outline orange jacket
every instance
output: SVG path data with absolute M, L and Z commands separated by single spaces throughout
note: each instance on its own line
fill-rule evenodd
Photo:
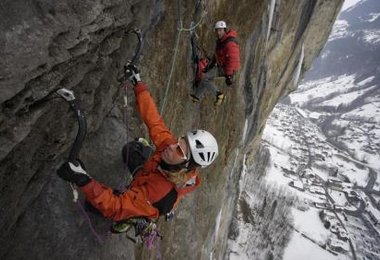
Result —
M 187 181 L 195 177 L 195 185 L 191 186 L 178 187 L 167 179 L 164 173 L 158 170 L 158 166 L 161 160 L 161 152 L 168 146 L 178 141 L 164 123 L 150 94 L 145 84 L 140 82 L 134 89 L 136 98 L 137 108 L 144 122 L 148 127 L 150 137 L 156 147 L 156 151 L 146 162 L 143 168 L 137 172 L 127 191 L 119 195 L 114 194 L 112 189 L 92 179 L 91 182 L 81 188 L 85 195 L 87 200 L 95 207 L 106 217 L 111 219 L 117 221 L 133 217 L 144 216 L 150 218 L 156 218 L 167 212 L 160 212 L 156 205 L 163 201 L 164 197 L 174 192 L 174 203 L 169 203 L 169 211 L 175 206 L 184 195 L 196 189 L 201 183 L 200 179 L 198 175 L 198 171 L 194 170 L 187 174 Z

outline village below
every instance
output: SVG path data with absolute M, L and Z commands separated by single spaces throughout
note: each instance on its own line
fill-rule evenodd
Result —
M 380 6 L 373 1 L 361 1 L 341 13 L 335 24 L 333 31 L 322 53 L 297 90 L 275 107 L 264 132 L 263 145 L 270 150 L 271 162 L 267 173 L 266 180 L 277 185 L 287 185 L 290 196 L 294 196 L 297 202 L 291 211 L 294 218 L 293 236 L 283 259 L 293 259 L 292 243 L 301 243 L 308 247 L 313 247 L 309 242 L 322 248 L 329 253 L 322 259 L 380 259 L 380 100 L 378 68 L 380 64 L 371 57 L 379 52 L 380 36 Z
M 265 240 L 263 235 L 251 235 L 258 230 L 255 223 L 264 223 L 268 217 L 274 224 L 266 226 L 265 233 L 273 238 L 269 243 L 283 246 L 283 260 L 298 259 L 380 259 L 380 80 L 379 76 L 380 26 L 380 5 L 375 1 L 362 1 L 341 12 L 325 47 L 296 91 L 284 98 L 276 106 L 267 122 L 263 135 L 262 148 L 255 166 L 243 169 L 246 183 L 242 185 L 240 209 L 236 224 L 241 233 L 230 236 L 230 259 L 248 259 L 259 254 L 258 250 L 251 249 L 243 241 Z M 262 172 L 257 176 L 250 177 L 249 173 L 257 169 Z M 277 227 L 276 234 L 269 229 Z

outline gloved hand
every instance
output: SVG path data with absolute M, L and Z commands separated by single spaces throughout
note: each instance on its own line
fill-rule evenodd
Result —
M 132 64 L 128 64 L 125 68 L 125 75 L 128 80 L 134 85 L 141 81 L 141 80 L 138 68 L 136 66 Z
M 209 61 L 205 68 L 204 68 L 202 72 L 205 73 L 206 73 L 215 67 L 216 62 L 213 60 L 209 60 Z
M 202 71 L 204 73 L 206 73 L 211 70 L 211 67 L 210 69 L 207 65 Z
M 91 177 L 87 174 L 85 170 L 83 169 L 84 167 L 83 163 L 77 161 L 76 166 L 75 164 L 71 162 L 67 162 L 63 163 L 59 169 L 57 171 L 58 176 L 64 180 L 75 184 L 79 187 L 81 187 L 87 184 L 91 181 Z
M 225 82 L 227 86 L 231 86 L 234 82 L 233 81 L 233 76 L 231 75 L 227 75 L 225 78 Z
M 173 220 L 174 216 L 174 211 L 173 210 L 171 211 L 165 215 L 165 221 L 169 221 Z

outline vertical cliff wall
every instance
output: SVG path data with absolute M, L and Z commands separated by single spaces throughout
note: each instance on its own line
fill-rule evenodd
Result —
M 296 87 L 297 81 L 323 47 L 342 1 L 286 1 L 282 0 L 264 1 L 155 1 L 87 0 L 81 1 L 13 0 L 0 3 L 0 85 L 1 89 L 0 148 L 0 259 L 47 258 L 64 259 L 128 259 L 154 257 L 159 252 L 164 259 L 219 259 L 223 257 L 228 231 L 236 200 L 243 154 L 247 154 L 247 163 L 253 160 L 265 121 L 278 99 Z M 126 172 L 121 163 L 120 149 L 127 139 L 140 136 L 144 128 L 134 109 L 134 101 L 131 94 L 127 113 L 122 108 L 121 89 L 116 77 L 126 60 L 132 56 L 136 41 L 133 35 L 126 35 L 125 31 L 138 26 L 144 34 L 144 47 L 140 65 L 143 79 L 149 84 L 153 96 L 163 111 L 164 120 L 177 135 L 191 128 L 204 128 L 215 134 L 220 144 L 220 155 L 216 164 L 202 172 L 203 186 L 181 204 L 173 222 L 159 222 L 164 238 L 158 251 L 150 252 L 137 248 L 123 236 L 108 236 L 109 222 L 90 214 L 94 227 L 101 236 L 102 243 L 92 234 L 78 207 L 73 203 L 70 187 L 55 175 L 56 168 L 65 160 L 76 133 L 75 119 L 67 104 L 60 99 L 51 99 L 53 92 L 62 87 L 74 90 L 87 117 L 88 133 L 80 156 L 93 177 L 117 189 L 126 182 Z M 214 46 L 213 23 L 222 18 L 239 33 L 242 67 L 237 84 L 231 89 L 225 89 L 223 80 L 217 82 L 228 93 L 225 103 L 216 109 L 213 105 L 213 97 L 208 96 L 199 104 L 193 104 L 188 97 L 191 87 L 192 74 L 188 31 L 177 31 L 181 24 L 186 28 L 190 27 L 192 21 L 200 22 L 196 30 L 205 49 L 212 53 Z

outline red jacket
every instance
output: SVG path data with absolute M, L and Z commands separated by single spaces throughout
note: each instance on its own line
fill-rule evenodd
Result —
M 196 77 L 195 76 L 195 81 L 197 82 L 201 80 L 205 77 L 206 73 L 203 72 L 204 70 L 207 66 L 209 62 L 207 58 L 201 58 L 198 63 Z
M 150 218 L 157 218 L 162 213 L 157 206 L 167 194 L 177 194 L 174 197 L 175 206 L 185 194 L 193 191 L 201 184 L 198 174 L 198 170 L 194 170 L 188 173 L 186 181 L 195 178 L 195 185 L 191 186 L 178 187 L 167 179 L 164 174 L 157 168 L 161 160 L 161 152 L 168 146 L 177 142 L 177 138 L 171 133 L 164 123 L 150 94 L 147 90 L 147 86 L 143 83 L 138 83 L 134 90 L 136 96 L 137 108 L 144 122 L 148 127 L 150 137 L 157 149 L 144 165 L 144 167 L 137 172 L 127 191 L 120 195 L 115 195 L 112 189 L 92 179 L 90 183 L 80 188 L 85 194 L 87 200 L 95 207 L 106 217 L 116 221 L 139 216 L 144 216 Z M 174 207 L 171 202 L 169 210 Z
M 235 30 L 230 29 L 230 30 L 226 32 L 222 38 L 217 40 L 215 56 L 217 64 L 222 68 L 225 75 L 228 76 L 233 75 L 240 67 L 240 50 L 239 45 L 236 41 L 237 33 Z

